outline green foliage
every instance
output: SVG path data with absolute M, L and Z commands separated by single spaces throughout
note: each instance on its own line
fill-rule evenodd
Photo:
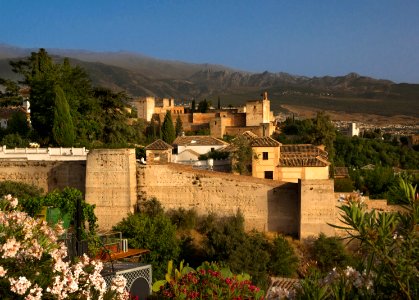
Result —
M 228 158 L 230 154 L 227 152 L 220 151 L 214 150 L 216 151 L 211 151 L 206 154 L 203 154 L 199 156 L 199 160 L 206 160 L 210 158 L 214 159 L 215 160 L 223 160 L 228 159 Z
M 355 188 L 353 182 L 350 178 L 342 178 L 336 179 L 335 177 L 334 182 L 334 191 L 337 192 L 351 192 L 355 190 Z
M 58 146 L 69 147 L 73 146 L 75 138 L 75 132 L 72 120 L 70 113 L 70 109 L 64 93 L 61 87 L 57 86 L 55 88 L 55 102 L 54 113 L 53 126 L 52 130 L 53 136 L 55 142 Z
M 379 165 L 383 167 L 399 167 L 405 169 L 419 169 L 419 153 L 407 147 L 396 144 L 396 145 L 389 141 L 384 141 L 380 139 L 372 139 L 353 137 L 349 137 L 338 135 L 334 144 L 336 151 L 336 165 L 345 166 L 358 169 L 369 164 Z
M 268 265 L 268 269 L 271 274 L 278 276 L 290 277 L 294 275 L 297 269 L 298 265 L 298 259 L 291 244 L 282 236 L 279 235 L 275 237 L 271 246 L 270 255 L 270 261 Z
M 16 133 L 17 134 L 8 134 L 3 137 L 0 144 L 5 145 L 9 148 L 16 148 L 14 147 L 20 148 L 24 148 L 28 146 L 29 146 L 29 141 L 25 139 L 23 139 L 20 135 Z
M 183 126 L 182 121 L 180 117 L 180 115 L 178 115 L 176 119 L 176 124 L 175 128 L 176 136 L 181 136 L 183 131 Z
M 232 165 L 233 171 L 234 171 L 242 175 L 250 175 L 252 171 L 251 166 L 252 168 L 252 157 L 253 153 L 249 141 L 245 137 L 240 135 L 233 139 L 231 143 L 234 146 L 235 150 L 231 152 Z
M 153 286 L 153 291 L 167 299 L 224 299 L 228 300 L 239 299 L 263 299 L 264 292 L 251 283 L 249 275 L 245 274 L 236 275 L 231 272 L 229 268 L 221 268 L 215 263 L 211 263 L 205 262 L 195 270 L 189 267 L 183 267 L 183 261 L 178 269 L 173 269 L 172 262 L 169 262 L 167 272 L 164 280 L 157 281 Z
M 0 182 L 0 195 L 6 195 L 10 194 L 14 197 L 19 199 L 19 201 L 23 201 L 30 198 L 34 198 L 39 197 L 43 194 L 43 190 L 33 185 L 12 181 L 4 181 Z
M 172 119 L 170 111 L 167 111 L 165 116 L 161 130 L 162 134 L 162 140 L 169 144 L 172 144 L 176 137 L 176 133 L 174 128 Z
M 349 240 L 356 240 L 360 242 L 361 261 L 365 270 L 366 277 L 374 280 L 374 290 L 376 297 L 415 299 L 419 297 L 419 283 L 417 279 L 419 275 L 419 237 L 418 233 L 419 209 L 419 200 L 416 195 L 416 188 L 401 179 L 400 186 L 405 204 L 404 211 L 393 213 L 370 211 L 365 211 L 361 205 L 356 203 L 340 207 L 343 226 L 334 225 L 334 227 L 345 230 Z
M 21 112 L 16 112 L 11 115 L 11 117 L 8 121 L 7 128 L 7 132 L 11 133 L 12 134 L 17 134 L 24 138 L 27 137 L 30 131 L 30 128 L 27 121 L 25 113 Z
M 27 212 L 30 216 L 34 217 L 40 213 L 43 206 L 47 206 L 59 208 L 61 212 L 61 219 L 64 215 L 69 214 L 74 226 L 76 218 L 76 212 L 77 202 L 80 201 L 82 211 L 81 216 L 82 234 L 84 238 L 96 231 L 97 227 L 96 223 L 97 219 L 94 213 L 95 206 L 87 203 L 83 198 L 82 194 L 78 189 L 67 187 L 60 191 L 56 190 L 47 194 L 44 196 L 37 195 L 25 197 L 21 199 L 20 204 L 23 211 Z M 85 223 L 85 222 L 87 222 L 88 228 Z
M 152 218 L 164 214 L 164 210 L 160 202 L 154 197 L 141 203 L 139 211 L 142 214 L 144 214 Z
M 351 264 L 351 259 L 341 240 L 336 237 L 327 237 L 322 232 L 314 242 L 312 250 L 312 254 L 315 261 L 316 261 L 319 268 L 323 273 L 328 272 L 332 269 L 336 267 L 341 269 Z
M 288 276 L 296 272 L 297 264 L 297 260 L 292 247 L 286 240 L 281 237 L 275 238 L 273 242 L 269 241 L 264 234 L 254 231 L 247 233 L 244 230 L 244 220 L 242 214 L 238 213 L 234 216 L 218 220 L 213 215 L 208 218 L 204 227 L 201 222 L 201 232 L 205 232 L 206 238 L 204 248 L 205 254 L 208 260 L 221 262 L 229 266 L 233 272 L 245 272 L 250 274 L 253 280 L 258 286 L 267 287 L 267 274 L 276 275 Z
M 131 143 L 136 144 L 141 141 L 145 142 L 145 138 L 140 131 L 144 130 L 143 125 L 138 122 L 131 126 L 127 124 L 130 115 L 126 113 L 125 108 L 129 100 L 125 93 L 114 93 L 107 89 L 93 87 L 85 71 L 79 67 L 70 65 L 69 59 L 64 59 L 62 64 L 54 62 L 44 49 L 40 49 L 37 53 L 33 52 L 30 57 L 19 61 L 11 62 L 14 71 L 24 77 L 24 83 L 30 87 L 31 118 L 33 128 L 35 132 L 34 136 L 41 145 L 49 145 L 55 142 L 61 144 L 90 147 L 126 147 Z
M 153 265 L 153 278 L 163 278 L 167 264 L 171 260 L 177 260 L 180 250 L 179 243 L 176 237 L 176 227 L 171 223 L 169 218 L 162 214 L 158 214 L 152 217 L 145 214 L 133 214 L 122 220 L 118 225 L 114 227 L 114 230 L 121 231 L 124 237 L 128 238 L 129 247 L 148 249 L 152 251 L 144 257 L 144 261 Z
M 211 101 L 207 101 L 205 98 L 204 100 L 199 102 L 198 105 L 198 111 L 201 113 L 207 113 L 209 109 L 211 106 Z
M 193 209 L 185 210 L 187 209 L 181 208 L 177 208 L 179 209 L 174 209 L 167 211 L 166 215 L 167 214 L 173 224 L 176 225 L 177 229 L 184 230 L 188 230 L 193 229 L 196 227 L 198 216 L 197 217 L 197 212 Z

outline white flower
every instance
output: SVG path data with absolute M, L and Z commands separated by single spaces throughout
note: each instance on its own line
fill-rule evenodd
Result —
M 10 290 L 15 293 L 20 295 L 24 295 L 29 287 L 31 286 L 31 282 L 24 276 L 20 276 L 18 280 L 17 280 L 13 278 L 9 278 L 10 286 L 11 284 Z
M 4 269 L 3 266 L 0 266 L 0 277 L 4 277 L 6 275 L 7 271 L 7 269 Z
M 2 251 L 4 252 L 2 256 L 2 258 L 14 258 L 19 250 L 20 250 L 21 243 L 17 241 L 16 240 L 13 236 L 12 238 L 7 239 L 5 244 L 1 246 L 0 247 L 0 251 Z

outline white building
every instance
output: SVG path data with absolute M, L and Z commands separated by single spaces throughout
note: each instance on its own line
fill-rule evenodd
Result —
M 189 164 L 193 164 L 198 162 L 198 157 L 209 152 L 217 150 L 226 146 L 227 143 L 219 139 L 209 136 L 181 136 L 177 137 L 173 143 L 174 149 L 173 162 L 180 163 Z

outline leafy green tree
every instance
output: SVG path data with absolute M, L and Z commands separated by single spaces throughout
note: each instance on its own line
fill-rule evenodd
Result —
M 176 137 L 176 134 L 171 115 L 171 111 L 167 111 L 165 116 L 161 130 L 162 134 L 162 140 L 169 144 L 172 144 Z
M 293 276 L 296 272 L 298 265 L 298 259 L 292 246 L 283 236 L 278 235 L 274 239 L 270 251 L 270 261 L 268 265 L 268 269 L 271 274 L 278 276 L 283 276 L 288 277 Z
M 150 253 L 144 256 L 144 261 L 153 265 L 153 278 L 164 278 L 167 264 L 171 260 L 177 260 L 180 252 L 180 248 L 176 236 L 176 227 L 171 223 L 169 218 L 162 214 L 157 214 L 156 216 L 152 217 L 145 214 L 133 214 L 122 220 L 118 225 L 114 227 L 114 230 L 122 232 L 124 237 L 128 238 L 129 246 L 135 248 L 149 249 Z
M 8 121 L 7 132 L 12 133 L 16 133 L 20 135 L 22 137 L 27 137 L 30 131 L 30 129 L 25 113 L 20 111 L 17 111 L 12 114 L 10 119 Z
M 55 90 L 56 95 L 55 100 L 53 126 L 52 130 L 54 139 L 57 145 L 67 147 L 72 147 L 75 139 L 75 133 L 69 106 L 65 97 L 65 95 L 61 87 L 57 86 L 56 85 Z
M 1 182 L 0 183 L 0 197 L 6 195 L 10 194 L 14 197 L 18 198 L 20 202 L 21 201 L 25 201 L 26 199 L 39 197 L 43 194 L 43 190 L 33 185 L 20 182 L 10 181 L 3 181 Z
M 245 137 L 240 135 L 233 139 L 231 143 L 234 147 L 234 149 L 231 153 L 232 165 L 232 170 L 242 175 L 247 175 L 251 174 L 252 170 L 252 157 L 253 153 L 251 148 L 250 143 Z
M 176 136 L 181 136 L 183 131 L 183 126 L 182 121 L 180 117 L 180 115 L 178 115 L 176 119 L 176 124 L 175 128 Z
M 5 145 L 9 148 L 16 148 L 14 147 L 20 148 L 24 148 L 28 146 L 29 146 L 29 141 L 25 139 L 22 138 L 19 134 L 15 133 L 16 134 L 8 134 L 3 137 L 0 144 Z
M 335 267 L 341 268 L 341 269 L 351 264 L 351 259 L 341 240 L 336 237 L 328 237 L 324 234 L 322 232 L 314 242 L 312 250 L 313 257 L 321 271 L 325 274 Z
M 191 111 L 192 113 L 195 112 L 196 106 L 196 102 L 194 98 L 191 103 Z
M 204 100 L 199 102 L 198 105 L 198 111 L 202 113 L 204 113 L 208 112 L 209 109 L 211 105 L 211 101 L 207 101 L 205 98 Z

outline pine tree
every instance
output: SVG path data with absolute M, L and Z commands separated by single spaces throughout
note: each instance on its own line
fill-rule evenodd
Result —
M 176 134 L 172 119 L 170 111 L 167 111 L 165 116 L 163 124 L 161 130 L 162 134 L 162 138 L 166 143 L 171 144 L 175 140 L 176 136 Z
M 56 145 L 68 147 L 72 146 L 75 139 L 75 132 L 72 120 L 70 113 L 70 109 L 64 93 L 61 87 L 57 85 L 54 90 L 55 90 L 55 99 L 54 116 L 52 132 Z
M 176 125 L 175 129 L 176 133 L 176 136 L 180 136 L 182 134 L 183 130 L 183 126 L 182 121 L 180 117 L 180 115 L 178 115 L 176 121 Z

